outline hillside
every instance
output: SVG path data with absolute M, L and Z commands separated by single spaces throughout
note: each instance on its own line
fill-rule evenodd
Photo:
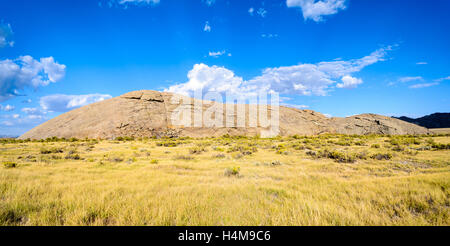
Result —
M 250 127 L 249 122 L 260 120 L 249 114 L 249 105 L 246 105 L 246 127 L 204 127 L 205 121 L 202 127 L 183 127 L 172 124 L 171 116 L 182 108 L 193 106 L 204 113 L 211 106 L 211 102 L 203 102 L 203 108 L 198 108 L 201 102 L 196 99 L 186 98 L 190 103 L 183 104 L 183 100 L 172 102 L 173 93 L 150 91 L 146 90 L 131 92 L 118 97 L 85 106 L 68 112 L 48 121 L 19 137 L 21 139 L 43 139 L 56 136 L 62 138 L 91 138 L 112 139 L 122 136 L 145 137 L 158 137 L 167 136 L 174 137 L 183 136 L 198 137 L 221 136 L 226 134 L 233 135 L 245 135 L 250 136 L 267 134 L 270 129 L 264 128 L 260 124 L 255 127 Z M 279 135 L 283 136 L 292 135 L 313 135 L 325 133 L 356 134 L 387 134 L 391 135 L 410 134 L 426 134 L 430 132 L 425 128 L 400 120 L 384 116 L 372 114 L 366 114 L 344 118 L 328 118 L 320 113 L 309 110 L 302 110 L 280 106 L 279 116 L 280 122 Z M 222 117 L 225 123 L 229 123 L 231 115 L 226 112 L 226 105 L 220 104 L 224 110 Z

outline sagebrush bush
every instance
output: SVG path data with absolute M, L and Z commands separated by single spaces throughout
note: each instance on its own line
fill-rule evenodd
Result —
M 17 167 L 17 164 L 14 162 L 3 162 L 3 166 L 6 168 L 13 168 Z
M 393 158 L 393 155 L 389 153 L 383 153 L 385 154 L 379 153 L 378 154 L 374 154 L 370 157 L 373 159 L 380 160 L 389 160 Z
M 240 172 L 240 167 L 231 167 L 233 168 L 228 168 L 226 169 L 224 174 L 226 175 L 224 176 L 239 176 Z
M 54 147 L 49 149 L 45 148 L 41 148 L 40 151 L 41 154 L 53 154 L 62 153 L 65 151 L 61 148 Z

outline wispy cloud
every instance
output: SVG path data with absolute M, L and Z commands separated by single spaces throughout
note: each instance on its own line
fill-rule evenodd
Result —
M 205 25 L 203 29 L 205 32 L 211 32 L 211 27 L 209 23 L 209 21 L 206 21 Z
M 437 82 L 440 82 L 448 80 L 450 80 L 450 76 L 442 78 L 440 78 L 433 81 Z
M 6 106 L 0 105 L 0 110 L 3 111 L 9 112 L 14 110 L 15 108 L 14 106 L 7 104 Z
M 320 1 L 312 0 L 285 0 L 288 7 L 298 7 L 302 9 L 303 16 L 305 20 L 310 19 L 316 22 L 319 22 L 324 20 L 323 16 L 332 15 L 337 13 L 341 10 L 347 9 L 346 0 L 318 0 Z
M 228 53 L 224 50 L 223 51 L 211 52 L 210 51 L 208 55 L 211 57 L 217 58 L 223 55 L 227 54 L 227 56 L 231 56 L 231 53 L 226 54 Z
M 409 88 L 414 89 L 425 88 L 438 85 L 440 84 L 438 82 L 434 82 L 432 83 L 425 83 L 417 84 L 409 86 Z
M 160 0 L 117 0 L 117 3 L 123 5 L 132 4 L 137 5 L 141 4 L 142 5 L 155 5 L 160 3 Z
M 261 37 L 264 38 L 277 38 L 278 36 L 278 34 L 272 34 L 268 33 L 270 34 L 262 34 Z
M 0 48 L 9 47 L 13 47 L 14 45 L 14 41 L 11 40 L 11 39 L 13 32 L 10 24 L 3 23 L 3 20 L 0 24 Z
M 429 63 L 425 62 L 417 62 L 416 65 L 426 65 Z
M 267 15 L 268 11 L 262 7 L 256 10 L 254 7 L 250 7 L 252 8 L 249 8 L 248 13 L 252 16 L 256 15 L 255 14 L 263 18 L 265 18 Z
M 202 0 L 202 3 L 203 1 L 206 5 L 211 6 L 215 4 L 216 0 Z
M 252 17 L 253 15 L 255 11 L 255 10 L 252 6 L 251 8 L 249 8 L 248 12 Z
M 268 12 L 268 11 L 263 8 L 259 8 L 257 12 L 256 13 L 263 18 L 265 18 Z
M 424 80 L 423 77 L 419 76 L 414 76 L 416 77 L 403 77 L 398 79 L 398 81 L 404 83 L 414 81 L 422 81 Z

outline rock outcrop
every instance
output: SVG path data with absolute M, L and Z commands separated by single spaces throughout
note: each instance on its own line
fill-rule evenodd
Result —
M 229 112 L 226 104 L 218 104 L 223 110 L 222 115 L 214 115 L 213 120 L 223 120 L 223 127 L 209 126 L 204 121 L 198 126 L 182 126 L 173 122 L 174 116 L 185 108 L 194 108 L 191 112 L 191 119 L 194 123 L 194 115 L 198 112 L 206 113 L 213 103 L 209 101 L 202 101 L 190 98 L 177 96 L 171 93 L 144 90 L 132 92 L 110 99 L 85 106 L 60 115 L 38 126 L 18 138 L 23 139 L 43 139 L 56 136 L 62 138 L 89 138 L 112 139 L 122 136 L 142 137 L 163 136 L 176 137 L 181 136 L 200 137 L 221 136 L 226 134 L 233 135 L 262 135 L 270 129 L 260 124 L 252 126 L 250 122 L 259 122 L 257 115 L 249 113 L 251 106 L 245 104 L 245 125 L 229 124 L 237 123 L 236 110 Z M 428 129 L 404 121 L 374 114 L 367 114 L 343 118 L 328 118 L 322 114 L 309 110 L 301 110 L 282 106 L 279 110 L 279 135 L 285 136 L 290 135 L 313 135 L 327 133 L 356 134 L 428 134 Z

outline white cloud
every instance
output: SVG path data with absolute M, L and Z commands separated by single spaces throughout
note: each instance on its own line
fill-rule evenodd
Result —
M 4 101 L 18 95 L 20 91 L 28 87 L 37 88 L 41 86 L 46 86 L 50 83 L 54 83 L 62 79 L 65 75 L 66 66 L 56 63 L 53 57 L 41 58 L 40 61 L 36 60 L 30 56 L 22 56 L 17 59 L 13 60 L 8 59 L 4 60 L 0 60 L 0 101 Z
M 450 76 L 442 78 L 440 78 L 435 80 L 435 82 L 440 82 L 448 80 L 450 80 Z
M 423 79 L 424 78 L 420 76 L 417 76 L 413 77 L 403 77 L 398 79 L 398 81 L 404 83 L 414 81 L 422 81 Z
M 416 65 L 426 65 L 429 63 L 425 62 L 417 62 Z
M 304 105 L 291 104 L 285 103 L 281 103 L 280 105 L 288 107 L 300 109 L 305 109 L 310 107 L 306 105 Z
M 5 126 L 14 126 L 15 124 L 13 122 L 9 121 L 2 121 L 1 124 Z
M 348 75 L 345 76 L 341 78 L 343 79 L 341 79 L 343 83 L 338 83 L 336 86 L 339 88 L 356 88 L 358 85 L 363 83 L 364 82 L 360 79 L 352 77 Z
M 250 7 L 248 11 L 251 16 L 253 16 L 254 12 L 255 11 L 253 7 L 251 7 L 251 9 Z
M 312 0 L 286 0 L 287 7 L 298 7 L 302 9 L 303 16 L 305 20 L 310 19 L 316 22 L 323 21 L 323 16 L 336 14 L 338 11 L 346 9 L 346 0 L 318 0 L 320 1 Z
M 133 4 L 137 5 L 141 4 L 142 5 L 155 5 L 160 3 L 160 0 L 118 0 L 117 3 L 123 5 Z
M 8 111 L 12 111 L 16 108 L 13 106 L 8 104 L 8 105 L 5 106 L 1 105 L 0 106 L 0 110 L 10 112 Z
M 44 113 L 37 108 L 22 108 L 21 111 L 29 115 L 42 114 Z
M 205 25 L 203 30 L 206 32 L 211 32 L 211 27 L 208 21 L 206 21 Z
M 263 8 L 259 8 L 257 12 L 258 15 L 264 18 L 265 16 L 266 18 L 267 13 L 267 12 L 268 11 Z
M 261 37 L 266 38 L 277 38 L 278 36 L 278 34 L 262 34 Z
M 0 48 L 3 48 L 9 46 L 9 47 L 13 47 L 14 45 L 14 41 L 10 40 L 11 37 L 13 33 L 12 29 L 10 24 L 6 24 L 2 22 L 0 24 Z
M 40 104 L 43 110 L 47 111 L 58 112 L 65 112 L 70 110 L 76 108 L 90 104 L 112 98 L 110 95 L 100 94 L 75 95 L 55 94 L 55 95 L 44 96 L 40 100 Z
M 220 93 L 229 92 L 238 95 L 244 95 L 261 91 L 273 91 L 283 94 L 314 95 L 319 95 L 324 96 L 340 79 L 343 83 L 337 86 L 343 88 L 353 88 L 362 83 L 362 80 L 354 78 L 351 75 L 372 64 L 385 60 L 386 52 L 392 48 L 388 47 L 377 50 L 369 55 L 362 58 L 345 61 L 341 60 L 328 62 L 322 62 L 315 64 L 303 64 L 284 67 L 268 68 L 262 71 L 262 75 L 253 78 L 249 80 L 245 80 L 241 77 L 235 75 L 233 71 L 229 70 L 224 67 L 210 66 L 203 64 L 196 64 L 188 74 L 188 82 L 169 87 L 166 91 L 187 95 L 193 95 L 195 90 L 203 89 L 204 93 L 211 91 Z
M 216 0 L 202 0 L 202 3 L 203 1 L 206 5 L 211 6 L 214 4 L 215 4 Z
M 211 57 L 212 57 L 216 58 L 225 54 L 226 54 L 226 51 L 220 51 L 216 52 L 209 52 L 208 56 L 209 55 Z M 231 54 L 228 55 L 231 56 Z
M 427 83 L 417 84 L 409 86 L 409 88 L 414 89 L 424 88 L 433 86 L 438 85 L 440 84 L 438 82 L 434 82 L 432 83 Z

